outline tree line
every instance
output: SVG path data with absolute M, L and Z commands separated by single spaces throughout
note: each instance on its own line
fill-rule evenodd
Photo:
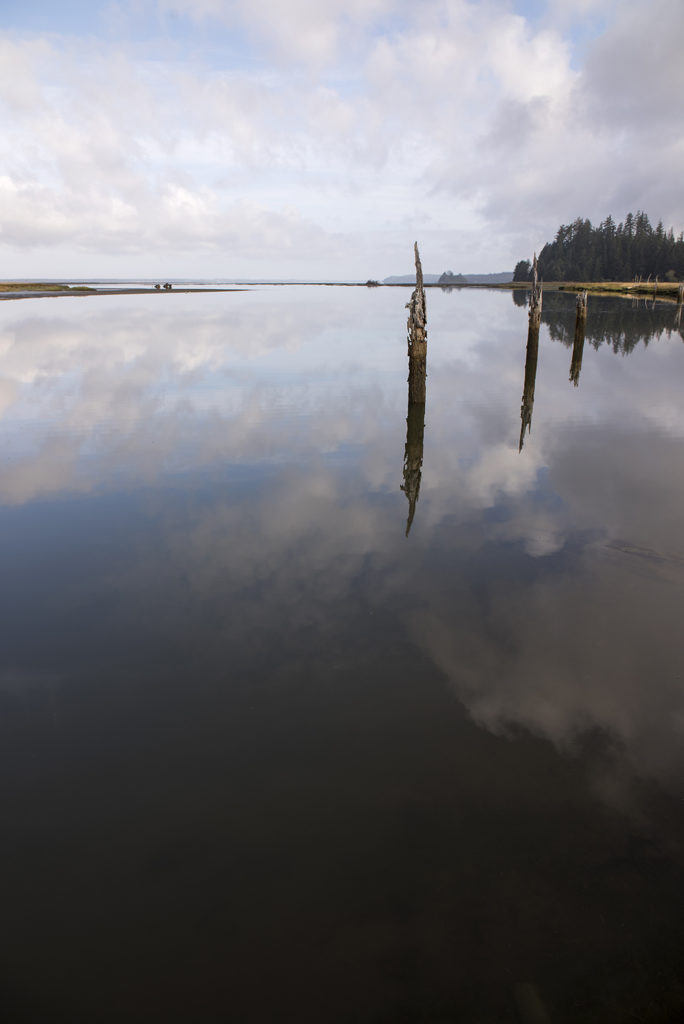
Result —
M 679 281 L 684 279 L 684 232 L 675 237 L 672 227 L 667 232 L 660 220 L 654 229 L 645 213 L 639 210 L 636 214 L 628 213 L 624 221 L 616 225 L 611 215 L 595 228 L 588 219 L 577 218 L 572 224 L 560 225 L 553 242 L 545 244 L 538 256 L 538 268 L 541 279 L 552 281 L 628 281 L 658 277 L 662 281 Z M 529 281 L 531 276 L 530 260 L 521 260 L 516 264 L 513 281 Z
M 595 302 L 589 296 L 590 311 L 585 328 L 586 341 L 596 349 L 605 344 L 617 354 L 628 355 L 639 345 L 648 346 L 650 340 L 659 338 L 663 334 L 670 336 L 674 333 L 684 339 L 684 322 L 680 325 L 676 317 L 675 309 L 672 305 L 636 299 L 631 302 L 619 301 L 604 303 Z M 542 322 L 547 325 L 551 340 L 561 342 L 570 349 L 573 345 L 576 321 L 575 302 L 569 302 L 566 293 L 549 291 L 544 294 Z M 528 305 L 529 289 L 512 291 L 515 305 Z

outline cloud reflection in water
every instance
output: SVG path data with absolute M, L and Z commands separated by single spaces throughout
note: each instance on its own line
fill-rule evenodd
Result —
M 603 731 L 636 772 L 674 783 L 679 771 L 684 695 L 678 669 L 683 651 L 676 619 L 683 579 L 679 513 L 684 501 L 679 386 L 681 347 L 665 336 L 622 361 L 605 347 L 585 353 L 581 388 L 567 389 L 567 350 L 541 329 L 534 435 L 518 457 L 516 419 L 527 319 L 505 294 L 492 296 L 500 326 L 485 326 L 476 295 L 431 293 L 431 347 L 420 507 L 408 542 L 401 545 L 402 513 L 397 481 L 406 428 L 402 313 L 398 292 L 287 290 L 186 300 L 152 319 L 143 301 L 98 300 L 36 315 L 33 304 L 3 310 L 1 435 L 7 451 L 0 496 L 8 507 L 57 496 L 62 501 L 153 486 L 154 533 L 108 571 L 108 586 L 133 604 L 155 609 L 176 643 L 197 644 L 198 607 L 230 608 L 220 626 L 206 627 L 204 645 L 225 658 L 246 637 L 309 630 L 325 636 L 350 600 L 391 612 L 446 676 L 475 720 L 498 734 L 521 726 L 570 751 L 587 731 Z

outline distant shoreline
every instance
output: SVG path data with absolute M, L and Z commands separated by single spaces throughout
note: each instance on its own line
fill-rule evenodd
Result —
M 169 289 L 150 287 L 115 287 L 101 288 L 86 286 L 75 286 L 64 284 L 10 283 L 0 282 L 0 301 L 29 298 L 60 297 L 68 296 L 85 297 L 104 295 L 166 295 L 176 293 L 192 293 L 233 292 L 246 290 L 246 286 L 215 287 L 193 287 L 175 286 Z
M 85 297 L 107 295 L 154 295 L 224 293 L 244 291 L 251 288 L 270 287 L 310 287 L 397 288 L 410 289 L 415 287 L 415 282 L 394 282 L 388 283 L 372 281 L 359 282 L 311 281 L 261 281 L 255 280 L 236 283 L 225 286 L 205 287 L 174 285 L 170 288 L 150 286 L 142 287 L 127 286 L 115 287 L 102 287 L 54 282 L 0 282 L 0 301 L 28 298 L 50 298 L 68 296 Z M 628 296 L 654 296 L 661 299 L 677 301 L 679 282 L 658 282 L 657 287 L 651 282 L 561 282 L 543 282 L 543 289 L 549 291 L 588 292 Z M 458 290 L 465 289 L 513 290 L 530 288 L 529 282 L 517 282 L 440 284 L 431 282 L 424 285 L 426 289 Z

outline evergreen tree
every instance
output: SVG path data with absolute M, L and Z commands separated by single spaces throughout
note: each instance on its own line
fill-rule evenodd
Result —
M 578 218 L 570 225 L 560 225 L 553 242 L 545 244 L 539 255 L 539 274 L 545 280 L 570 280 L 581 281 L 604 280 L 631 280 L 635 277 L 680 280 L 684 278 L 684 238 L 681 233 L 676 239 L 672 229 L 666 231 L 661 220 L 653 229 L 646 212 L 628 213 L 624 221 L 616 226 L 611 216 L 594 228 L 589 220 Z M 516 267 L 513 280 L 529 280 L 529 262 L 521 260 Z
M 529 281 L 531 278 L 531 265 L 529 260 L 520 260 L 516 265 L 513 276 L 513 281 Z

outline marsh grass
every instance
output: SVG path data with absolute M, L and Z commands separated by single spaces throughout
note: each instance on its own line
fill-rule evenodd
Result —
M 47 292 L 67 291 L 88 292 L 94 290 L 85 286 L 70 286 L 65 284 L 57 283 L 23 282 L 0 282 L 0 292 L 28 291 Z
M 655 282 L 621 282 L 606 281 L 602 282 L 567 282 L 557 283 L 558 290 L 585 291 L 599 291 L 604 292 L 652 295 L 655 289 L 659 297 L 671 296 L 676 298 L 679 286 L 678 282 L 658 281 L 656 290 Z M 554 287 L 554 285 L 545 285 L 545 287 Z
M 654 291 L 654 282 L 628 282 L 606 281 L 582 282 L 563 282 L 543 281 L 543 291 L 568 291 L 575 292 L 584 291 L 628 295 L 639 295 L 652 298 Z M 658 281 L 656 295 L 658 299 L 677 299 L 679 286 L 679 282 Z M 511 288 L 528 288 L 532 286 L 529 282 L 513 282 L 502 287 Z

